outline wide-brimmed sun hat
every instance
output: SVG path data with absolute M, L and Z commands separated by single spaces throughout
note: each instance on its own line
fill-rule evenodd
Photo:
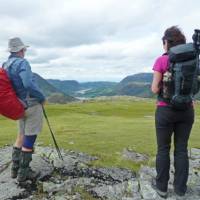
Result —
M 20 38 L 17 37 L 9 39 L 8 44 L 8 51 L 12 53 L 13 51 L 13 53 L 15 52 L 19 52 L 20 50 L 28 48 L 30 46 L 25 45 Z

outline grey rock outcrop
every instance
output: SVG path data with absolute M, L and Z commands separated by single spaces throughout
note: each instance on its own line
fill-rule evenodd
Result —
M 148 161 L 148 159 L 149 159 L 147 155 L 144 155 L 136 152 L 130 149 L 127 148 L 123 150 L 122 155 L 123 158 L 129 160 L 136 162 L 139 162 Z
M 90 163 L 98 158 L 83 153 L 79 153 L 72 151 L 66 151 L 62 150 L 64 161 L 58 159 L 55 149 L 48 147 L 43 147 L 37 146 L 31 165 L 34 171 L 41 172 L 36 182 L 28 181 L 24 188 L 19 187 L 15 179 L 10 179 L 11 155 L 12 147 L 7 147 L 0 149 L 0 200 L 15 200 L 19 199 L 30 200 L 85 200 L 93 199 L 112 200 L 140 200 L 144 199 L 149 200 L 157 200 L 161 199 L 151 186 L 152 177 L 155 177 L 156 173 L 155 168 L 147 166 L 142 166 L 140 170 L 136 173 L 128 169 L 112 167 L 113 168 L 92 167 Z M 195 200 L 200 200 L 200 149 L 191 149 L 189 153 L 190 161 L 190 170 L 188 182 L 188 190 L 186 195 L 180 199 Z M 168 200 L 176 200 L 178 198 L 173 191 L 173 179 L 174 169 L 171 165 L 168 195 Z

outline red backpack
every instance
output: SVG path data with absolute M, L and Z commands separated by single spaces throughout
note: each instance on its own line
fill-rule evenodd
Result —
M 15 120 L 17 120 L 23 117 L 25 113 L 25 110 L 23 105 L 18 98 L 14 90 L 11 82 L 9 78 L 5 69 L 1 68 L 0 69 L 0 114 L 8 118 Z

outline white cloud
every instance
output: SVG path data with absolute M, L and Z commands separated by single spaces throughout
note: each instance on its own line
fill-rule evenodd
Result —
M 7 55 L 6 51 L 8 38 L 15 36 L 21 37 L 24 41 L 31 46 L 27 54 L 27 58 L 31 63 L 33 71 L 39 73 L 46 78 L 69 79 L 75 79 L 80 81 L 97 80 L 116 80 L 118 81 L 128 75 L 144 71 L 150 71 L 155 58 L 162 53 L 161 37 L 166 28 L 173 25 L 180 25 L 190 42 L 194 28 L 200 28 L 199 25 L 200 14 L 199 10 L 200 4 L 199 0 L 188 1 L 176 0 L 170 0 L 166 2 L 159 0 L 56 0 L 35 0 L 33 1 L 21 0 L 6 1 L 0 0 L 0 20 L 1 24 L 0 41 L 0 61 L 2 62 L 6 59 Z

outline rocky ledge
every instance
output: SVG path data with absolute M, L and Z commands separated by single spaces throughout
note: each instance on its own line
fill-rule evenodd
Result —
M 49 147 L 41 147 L 37 146 L 31 165 L 34 170 L 41 173 L 35 182 L 27 181 L 26 185 L 23 188 L 18 186 L 15 179 L 10 179 L 11 156 L 10 158 L 11 151 L 11 147 L 7 147 L 0 149 L 0 200 L 14 200 L 19 199 L 34 200 L 90 200 L 98 199 L 119 200 L 134 200 L 149 199 L 147 200 L 161 199 L 151 187 L 151 183 L 152 177 L 155 177 L 155 169 L 148 166 L 142 166 L 138 173 L 132 171 L 127 169 L 117 168 L 99 168 L 91 166 L 91 162 L 99 158 L 82 153 L 79 153 L 71 151 L 62 151 L 64 161 L 59 160 L 55 150 Z M 191 149 L 189 153 L 190 157 L 190 173 L 188 183 L 188 191 L 184 198 L 179 198 L 174 194 L 172 185 L 173 181 L 173 176 L 174 170 L 171 166 L 170 176 L 168 200 L 182 199 L 193 200 L 200 200 L 200 149 Z M 130 151 L 128 155 L 130 156 Z

